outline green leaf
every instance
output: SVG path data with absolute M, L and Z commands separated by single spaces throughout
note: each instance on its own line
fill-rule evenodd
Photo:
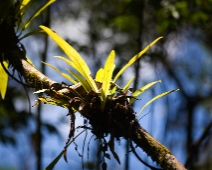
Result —
M 120 75 L 129 67 L 137 60 L 148 50 L 157 42 L 162 38 L 164 37 L 160 37 L 158 38 L 151 43 L 147 46 L 140 52 L 131 59 L 130 60 L 117 74 L 114 79 L 114 82 L 116 82 Z
M 70 60 L 74 62 L 75 65 L 78 72 L 82 74 L 82 76 L 86 79 L 89 84 L 91 89 L 95 92 L 98 93 L 98 89 L 96 85 L 94 79 L 93 81 L 92 75 L 89 68 L 86 63 L 77 51 L 71 46 L 63 39 L 55 33 L 55 32 L 48 28 L 44 26 L 40 26 L 40 28 L 41 28 L 56 42 L 66 54 L 70 59 Z
M 8 75 L 4 70 L 1 64 L 0 65 L 0 83 L 1 81 L 0 86 L 0 91 L 2 99 L 6 98 L 5 97 L 6 92 L 7 88 L 8 80 Z M 8 69 L 8 63 L 5 61 L 3 61 L 4 66 Z
M 66 63 L 72 67 L 76 70 L 78 70 L 78 69 L 74 62 L 69 60 L 64 57 L 60 56 L 55 56 L 55 58 L 57 58 L 61 59 L 66 62 Z M 81 75 L 83 74 L 79 72 Z
M 111 89 L 113 90 L 110 90 L 111 95 L 113 95 L 114 96 L 117 89 L 117 86 L 115 86 Z
M 109 93 L 110 89 L 110 84 L 112 80 L 112 77 L 113 71 L 115 67 L 114 61 L 115 59 L 115 52 L 112 50 L 108 57 L 107 61 L 105 62 L 104 71 L 103 79 L 102 84 L 103 98 L 106 99 L 107 95 L 111 94 Z
M 37 30 L 30 32 L 21 37 L 19 40 L 21 40 L 29 36 L 39 34 L 43 34 L 45 32 L 42 30 Z
M 115 52 L 112 50 L 107 59 L 105 63 L 103 76 L 102 83 L 102 87 L 101 92 L 102 90 L 101 100 L 102 98 L 101 103 L 101 109 L 103 110 L 105 106 L 106 100 L 108 95 L 110 95 L 110 87 L 112 79 L 112 77 L 115 66 L 114 62 L 115 58 Z
M 84 88 L 86 92 L 88 92 L 90 88 L 89 85 L 86 80 L 79 75 L 75 74 L 75 73 L 68 69 L 67 69 L 70 74 L 74 77 L 81 83 Z
M 104 70 L 105 69 L 101 68 L 97 71 L 95 79 L 97 83 L 98 82 L 102 83 L 103 82 Z
M 25 14 L 27 8 L 28 8 L 30 0 L 22 0 L 22 2 L 18 1 L 20 2 L 16 4 L 16 9 L 14 15 L 15 17 L 20 18 Z
M 35 67 L 32 61 L 27 57 L 26 58 L 27 62 L 34 67 Z
M 63 150 L 49 165 L 44 169 L 47 170 L 52 170 L 60 159 L 63 155 Z
M 160 80 L 153 82 L 149 83 L 146 85 L 137 90 L 131 95 L 133 97 L 130 99 L 130 103 L 134 103 L 132 102 L 136 99 L 134 98 L 138 98 L 136 97 L 138 96 L 145 91 L 155 84 L 159 82 L 161 82 L 161 80 Z
M 30 1 L 31 0 L 23 0 L 21 4 L 20 9 L 24 8 Z
M 179 90 L 180 89 L 175 89 L 177 90 L 172 90 L 167 92 L 161 93 L 163 94 L 158 95 L 150 100 L 150 101 L 145 104 L 140 111 L 137 117 L 138 117 L 145 108 L 150 104 L 156 100 L 171 93 Z
M 48 66 L 52 68 L 61 75 L 65 78 L 67 79 L 74 84 L 75 84 L 79 83 L 77 82 L 72 78 L 68 75 L 58 70 L 57 68 L 50 64 L 43 62 L 41 62 Z
M 37 10 L 35 12 L 28 20 L 24 26 L 23 30 L 26 29 L 34 18 L 40 15 L 41 12 L 54 2 L 57 0 L 50 0 L 43 5 Z
M 133 76 L 127 83 L 124 87 L 123 90 L 124 91 L 126 91 L 128 89 L 135 77 Z
M 43 102 L 45 104 L 49 104 L 62 107 L 65 108 L 67 108 L 67 103 L 57 99 L 49 97 L 50 96 L 40 96 L 39 98 L 38 96 L 38 101 Z M 57 94 L 58 96 L 60 95 L 58 94 Z
M 70 70 L 68 69 L 67 69 L 70 74 L 74 77 L 80 82 L 81 82 L 82 85 L 86 91 L 87 93 L 90 89 L 90 86 L 86 80 L 81 77 L 81 76 L 76 74 Z M 77 70 L 77 66 L 73 63 L 75 62 L 69 60 L 64 57 L 60 56 L 55 56 L 56 58 L 60 58 L 61 59 L 67 63 L 71 66 L 76 70 Z
M 65 151 L 61 151 L 59 155 L 44 169 L 47 170 L 52 170 L 58 162 L 62 156 L 64 152 Z M 74 143 L 74 140 L 78 137 L 84 132 L 87 130 L 84 130 L 81 132 L 77 135 L 75 135 L 77 136 L 73 138 L 67 146 L 69 146 L 73 141 Z

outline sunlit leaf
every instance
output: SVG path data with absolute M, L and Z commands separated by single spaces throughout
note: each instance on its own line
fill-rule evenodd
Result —
M 124 87 L 123 90 L 124 91 L 126 91 L 128 89 L 135 77 L 133 76 L 127 83 Z
M 110 83 L 111 85 L 113 71 L 115 67 L 114 63 L 115 57 L 115 52 L 113 51 L 112 50 L 108 57 L 107 61 L 105 62 L 104 71 L 103 79 L 102 84 L 103 97 L 106 98 L 109 93 Z
M 102 83 L 104 74 L 104 70 L 105 69 L 101 68 L 97 71 L 96 75 L 95 80 L 98 82 Z
M 27 5 L 30 1 L 31 0 L 23 0 L 21 4 L 20 10 L 21 9 Z
M 31 0 L 22 0 L 21 2 L 19 1 L 20 2 L 16 4 L 16 9 L 14 14 L 17 18 L 23 16 L 25 14 L 26 10 L 29 5 L 28 5 L 30 1 Z
M 137 90 L 131 95 L 133 97 L 130 99 L 130 103 L 132 103 L 135 99 L 136 97 L 137 99 L 137 95 L 138 96 L 145 91 L 155 84 L 159 82 L 161 82 L 161 80 L 160 80 L 153 82 L 149 83 L 146 85 Z
M 171 93 L 179 90 L 180 89 L 175 89 L 177 90 L 172 90 L 167 92 L 161 93 L 163 94 L 157 95 L 157 96 L 153 98 L 143 106 L 138 115 L 139 116 L 144 109 L 150 104 L 156 100 Z
M 117 87 L 115 85 L 110 92 L 112 96 L 113 95 L 114 95 L 117 89 Z
M 0 65 L 0 91 L 2 99 L 6 98 L 5 97 L 6 92 L 7 88 L 8 80 L 8 75 L 3 68 L 1 64 Z M 8 63 L 5 61 L 3 61 L 4 66 L 8 69 Z
M 27 57 L 26 58 L 27 62 L 34 67 L 35 67 L 31 60 Z
M 114 79 L 114 82 L 116 82 L 120 75 L 129 67 L 137 60 L 148 50 L 157 42 L 162 38 L 164 37 L 160 37 L 158 38 L 151 43 L 147 46 L 140 52 L 131 59 L 130 60 L 117 74 Z
M 28 20 L 24 26 L 23 30 L 24 29 L 26 29 L 34 18 L 40 15 L 41 12 L 54 2 L 57 0 L 50 0 L 43 5 L 37 10 L 35 12 Z
M 75 73 L 68 69 L 67 69 L 70 74 L 78 80 L 78 82 L 80 82 L 84 88 L 86 92 L 88 92 L 90 88 L 88 82 L 83 78 L 79 75 L 75 74 Z
M 94 79 L 93 81 L 92 75 L 89 68 L 86 63 L 77 51 L 64 40 L 53 31 L 50 29 L 44 26 L 40 26 L 54 41 L 58 44 L 70 59 L 70 60 L 74 62 L 75 66 L 77 67 L 77 71 L 81 73 L 84 78 L 86 79 L 89 84 L 91 89 L 95 92 L 98 93 L 98 89 L 96 85 Z
M 60 56 L 55 56 L 55 58 L 57 58 L 61 59 L 66 62 L 66 63 L 72 67 L 76 70 L 79 71 L 79 70 L 74 62 L 69 60 L 64 57 Z M 80 71 L 79 73 L 82 75 L 82 74 Z
M 61 75 L 65 78 L 67 79 L 74 84 L 75 84 L 79 83 L 77 82 L 72 78 L 68 75 L 60 71 L 55 67 L 50 64 L 43 62 L 41 62 L 48 66 L 52 68 Z
M 67 108 L 67 103 L 66 103 L 61 100 L 60 100 L 46 96 L 41 96 L 43 97 L 40 97 L 37 99 L 45 104 L 49 104 L 59 106 L 65 108 Z

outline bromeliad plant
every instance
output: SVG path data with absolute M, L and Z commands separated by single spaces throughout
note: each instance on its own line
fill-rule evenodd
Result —
M 36 92 L 36 93 L 45 92 L 51 94 L 46 96 L 42 96 L 38 98 L 38 102 L 44 102 L 44 103 L 57 105 L 68 108 L 71 119 L 71 128 L 69 138 L 64 149 L 51 165 L 56 163 L 62 154 L 63 153 L 66 161 L 66 150 L 70 143 L 70 138 L 74 136 L 74 118 L 75 120 L 74 112 L 78 112 L 88 119 L 91 126 L 91 131 L 98 138 L 104 139 L 106 135 L 111 134 L 110 141 L 103 144 L 109 147 L 116 160 L 120 163 L 118 156 L 114 150 L 114 138 L 118 139 L 121 137 L 129 138 L 126 132 L 129 128 L 129 122 L 137 121 L 137 118 L 148 105 L 157 99 L 170 93 L 178 90 L 178 89 L 169 91 L 161 94 L 153 98 L 142 107 L 138 115 L 135 114 L 132 108 L 132 104 L 138 96 L 155 84 L 162 81 L 159 80 L 148 84 L 138 89 L 129 96 L 128 94 L 129 88 L 134 79 L 133 76 L 123 88 L 116 84 L 119 77 L 123 74 L 125 70 L 138 60 L 146 51 L 163 37 L 159 37 L 131 59 L 129 61 L 114 77 L 113 73 L 115 68 L 115 52 L 111 51 L 105 63 L 104 67 L 98 70 L 94 78 L 87 64 L 76 50 L 52 30 L 44 26 L 40 26 L 60 47 L 68 57 L 57 56 L 55 57 L 61 59 L 65 62 L 77 72 L 67 69 L 70 75 L 62 72 L 52 65 L 44 63 L 52 68 L 65 78 L 75 85 L 78 85 L 84 87 L 79 91 L 72 90 L 74 95 L 73 97 L 68 96 L 61 93 L 54 88 L 48 89 L 43 89 Z M 54 92 L 54 98 L 50 97 Z M 102 152 L 107 152 L 103 148 Z M 104 154 L 106 158 L 107 154 Z
M 152 86 L 161 81 L 161 80 L 156 81 L 148 84 L 138 89 L 133 93 L 129 96 L 128 96 L 129 88 L 134 79 L 134 76 L 129 80 L 123 88 L 116 84 L 116 82 L 126 69 L 130 67 L 134 63 L 149 49 L 163 37 L 159 37 L 151 43 L 144 49 L 136 55 L 131 59 L 129 61 L 113 78 L 113 72 L 115 68 L 115 53 L 112 49 L 105 63 L 104 68 L 100 68 L 97 72 L 95 78 L 93 78 L 92 74 L 88 66 L 84 60 L 76 50 L 52 30 L 44 26 L 40 26 L 60 47 L 70 59 L 60 56 L 54 56 L 57 58 L 61 59 L 67 63 L 71 67 L 75 69 L 76 73 L 67 68 L 67 71 L 71 74 L 69 75 L 62 72 L 52 65 L 44 62 L 43 63 L 52 68 L 62 76 L 70 81 L 71 83 L 76 84 L 80 83 L 83 87 L 86 93 L 93 92 L 100 98 L 102 111 L 104 110 L 107 100 L 116 98 L 122 95 L 129 97 L 129 103 L 132 104 L 138 96 L 148 89 Z M 173 90 L 161 94 L 153 98 L 143 106 L 139 113 L 140 113 L 151 103 L 157 99 L 166 95 L 170 93 L 178 90 L 179 89 Z M 34 93 L 44 92 L 44 89 Z M 48 103 L 48 100 L 45 101 Z M 44 101 L 46 100 L 40 99 Z M 83 98 L 80 99 L 83 100 Z M 65 108 L 65 102 L 64 105 Z

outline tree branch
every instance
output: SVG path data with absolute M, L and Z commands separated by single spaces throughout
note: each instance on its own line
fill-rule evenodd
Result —
M 130 129 L 131 124 L 129 123 L 131 122 L 126 119 L 124 124 L 126 123 L 126 126 L 124 126 L 122 125 L 123 129 L 121 130 L 125 131 L 122 135 L 127 139 L 128 138 L 132 138 L 130 139 L 148 154 L 152 159 L 154 161 L 158 164 L 163 168 L 167 170 L 174 170 L 172 169 L 181 170 L 185 170 L 185 169 L 181 163 L 173 156 L 169 150 L 155 139 L 146 131 L 141 127 L 137 121 L 133 122 L 132 127 L 130 132 L 126 132 L 126 127 L 127 125 L 128 129 Z M 27 84 L 28 85 L 33 88 L 38 89 L 49 89 L 53 87 L 54 88 L 58 90 L 58 92 L 62 93 L 71 98 L 76 97 L 76 95 L 73 91 L 73 90 L 77 92 L 82 96 L 84 97 L 85 96 L 85 92 L 81 84 L 77 84 L 72 86 L 66 86 L 62 84 L 56 82 L 47 77 L 40 72 L 34 67 L 27 62 L 24 57 L 16 56 L 19 60 L 22 66 L 21 70 L 19 70 L 21 67 L 14 67 L 24 78 Z M 119 122 L 122 120 L 113 120 L 118 122 L 117 123 L 117 124 L 121 124 L 124 122 Z M 134 114 L 134 110 L 130 110 L 130 114 Z M 82 115 L 86 117 L 89 119 L 89 118 L 86 114 Z M 48 93 L 52 98 L 56 97 L 50 94 L 49 94 Z
M 67 86 L 61 83 L 54 81 L 47 77 L 26 61 L 26 53 L 23 45 L 16 39 L 14 29 L 10 29 L 9 32 L 12 34 L 8 34 L 8 27 L 4 27 L 4 22 L 0 27 L 0 33 L 3 37 L 0 42 L 2 49 L 0 45 L 0 50 L 1 54 L 4 54 L 5 58 L 16 71 L 23 77 L 25 81 L 28 86 L 37 90 L 46 89 L 47 95 L 58 100 L 66 100 L 69 109 L 73 107 L 80 111 L 81 114 L 88 119 L 92 127 L 92 131 L 96 136 L 100 138 L 104 137 L 104 134 L 113 134 L 116 139 L 123 137 L 131 140 L 147 153 L 152 159 L 164 169 L 169 170 L 183 170 L 185 169 L 181 163 L 176 159 L 166 147 L 161 144 L 155 139 L 147 132 L 141 127 L 136 119 L 135 113 L 131 106 L 128 102 L 125 95 L 121 95 L 114 99 L 108 99 L 103 112 L 102 111 L 100 101 L 98 95 L 92 92 L 86 93 L 84 89 L 80 83 L 76 84 L 72 86 Z M 50 92 L 54 90 L 62 95 L 60 96 L 56 95 Z M 76 97 L 81 98 L 83 101 L 76 100 L 75 101 Z M 68 96 L 68 98 L 61 97 L 64 95 Z M 10 44 L 8 46 L 4 44 Z M 8 43 L 4 43 L 8 41 Z

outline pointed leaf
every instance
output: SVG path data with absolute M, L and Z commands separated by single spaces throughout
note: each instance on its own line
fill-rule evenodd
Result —
M 41 28 L 56 42 L 62 49 L 70 59 L 71 60 L 73 61 L 77 68 L 77 71 L 81 73 L 84 78 L 86 79 L 89 84 L 91 88 L 94 92 L 98 93 L 98 89 L 95 83 L 95 82 L 92 77 L 90 70 L 85 62 L 77 51 L 64 40 L 54 32 L 50 29 L 44 26 L 40 26 L 40 28 Z
M 53 169 L 57 163 L 63 155 L 63 151 L 61 152 L 60 153 L 45 169 L 46 170 L 53 170 Z
M 59 155 L 44 169 L 46 170 L 53 170 L 53 169 L 63 155 L 64 151 L 65 150 L 61 151 Z M 70 142 L 70 143 L 67 144 L 67 148 L 73 141 L 74 143 L 74 140 L 78 137 L 84 132 L 87 130 L 84 130 L 82 131 L 73 138 Z
M 179 90 L 180 89 L 175 89 L 177 90 L 172 90 L 167 92 L 161 93 L 163 94 L 158 95 L 145 104 L 140 111 L 138 115 L 139 116 L 144 109 L 150 104 L 156 100 L 171 93 Z
M 116 82 L 120 75 L 129 67 L 137 60 L 148 50 L 157 42 L 162 38 L 164 37 L 160 37 L 158 38 L 151 43 L 147 46 L 140 52 L 131 59 L 130 60 L 117 74 L 114 79 L 114 82 Z
M 21 4 L 20 9 L 21 9 L 27 5 L 30 1 L 31 0 L 23 0 Z
M 43 5 L 37 10 L 35 12 L 28 20 L 24 26 L 23 30 L 26 29 L 34 18 L 40 15 L 41 12 L 54 2 L 57 0 L 50 0 Z
M 45 32 L 42 30 L 37 30 L 30 32 L 26 34 L 20 38 L 18 39 L 21 40 L 29 36 L 39 34 L 43 34 Z
M 16 17 L 22 17 L 24 14 L 26 10 L 29 5 L 30 0 L 24 0 L 21 2 L 17 3 L 16 10 L 14 14 Z
M 6 92 L 7 88 L 8 79 L 8 75 L 4 70 L 1 64 L 0 65 L 0 91 L 2 99 L 6 98 L 5 97 Z M 5 61 L 3 61 L 4 66 L 8 69 L 8 63 Z
M 107 59 L 105 63 L 104 70 L 103 78 L 102 81 L 101 98 L 101 109 L 103 110 L 105 106 L 106 100 L 108 95 L 110 95 L 110 86 L 111 84 L 113 71 L 115 67 L 114 61 L 115 59 L 115 52 L 112 50 Z
M 52 68 L 61 75 L 65 78 L 67 79 L 74 84 L 75 84 L 79 83 L 77 82 L 72 78 L 68 75 L 58 70 L 57 68 L 50 64 L 43 62 L 41 62 L 48 66 Z
M 72 67 L 76 70 L 79 71 L 79 70 L 74 62 L 69 60 L 64 57 L 60 56 L 55 56 L 55 58 L 57 58 L 61 59 L 66 62 L 66 63 Z M 82 74 L 80 71 L 79 73 L 82 75 Z
M 124 91 L 126 91 L 128 89 L 135 77 L 133 76 L 127 83 L 124 87 L 123 90 Z
M 68 69 L 67 69 L 70 74 L 74 77 L 81 83 L 87 93 L 90 89 L 89 85 L 86 80 L 79 75 L 75 74 L 75 73 Z
M 110 94 L 114 96 L 117 89 L 117 87 L 115 85 L 112 89 L 111 91 L 110 89 Z
M 35 67 L 31 60 L 27 57 L 26 58 L 27 62 L 32 66 Z
M 132 103 L 135 99 L 136 97 L 137 99 L 137 95 L 138 96 L 142 93 L 148 89 L 152 86 L 159 82 L 161 82 L 161 80 L 160 80 L 153 82 L 149 83 L 146 85 L 137 90 L 131 95 L 133 97 L 130 99 L 130 103 Z
M 98 82 L 102 83 L 104 74 L 104 70 L 105 69 L 101 68 L 97 71 L 96 75 L 95 80 Z
M 104 67 L 104 72 L 102 84 L 103 98 L 104 98 L 108 97 L 106 96 L 109 95 L 110 86 L 111 80 L 112 82 L 112 77 L 113 71 L 115 67 L 114 63 L 115 57 L 115 51 L 114 53 L 113 49 L 109 55 Z

